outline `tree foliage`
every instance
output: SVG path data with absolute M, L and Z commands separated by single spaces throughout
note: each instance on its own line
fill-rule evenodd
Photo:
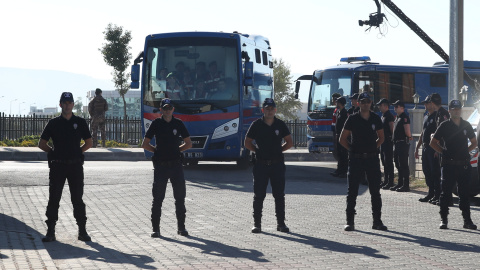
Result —
M 106 41 L 100 49 L 101 52 L 106 63 L 113 68 L 112 74 L 114 83 L 116 88 L 123 100 L 124 108 L 124 136 L 126 133 L 127 123 L 127 119 L 125 95 L 130 88 L 129 81 L 130 72 L 125 72 L 130 64 L 131 55 L 129 43 L 132 39 L 130 31 L 126 30 L 124 31 L 122 26 L 112 25 L 110 22 L 103 33 Z
M 81 115 L 82 114 L 82 110 L 83 104 L 81 100 L 83 99 L 81 97 L 77 97 L 77 101 L 74 104 L 74 108 L 76 111 L 77 115 Z
M 281 59 L 273 59 L 274 72 L 274 99 L 276 103 L 277 107 L 277 115 L 281 118 L 285 120 L 294 120 L 298 118 L 296 112 L 302 108 L 301 100 L 295 99 L 295 94 L 292 85 L 292 78 L 290 68 L 290 66 Z
M 129 43 L 132 39 L 130 31 L 123 31 L 123 27 L 115 25 L 113 25 L 110 22 L 103 33 L 106 41 L 100 49 L 103 56 L 104 60 L 109 66 L 113 67 L 112 76 L 113 74 L 113 81 L 122 98 L 127 93 L 130 87 L 128 82 L 130 73 L 125 72 L 130 64 L 131 55 Z

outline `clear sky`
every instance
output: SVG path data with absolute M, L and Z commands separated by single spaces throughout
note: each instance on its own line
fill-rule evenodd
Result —
M 0 67 L 65 71 L 89 76 L 98 79 L 111 80 L 111 68 L 106 65 L 99 50 L 104 41 L 102 32 L 110 22 L 132 32 L 131 51 L 134 58 L 142 50 L 145 36 L 154 33 L 185 31 L 220 31 L 227 32 L 238 31 L 243 33 L 264 35 L 270 39 L 273 57 L 281 58 L 291 66 L 294 75 L 311 74 L 313 70 L 337 64 L 341 57 L 367 55 L 374 61 L 384 64 L 415 65 L 430 66 L 441 59 L 402 22 L 386 8 L 381 11 L 386 13 L 389 24 L 383 37 L 376 28 L 366 33 L 365 28 L 358 26 L 358 20 L 367 20 L 369 14 L 376 11 L 374 0 L 299 0 L 295 1 L 273 0 L 254 1 L 250 0 L 235 1 L 217 0 L 185 0 L 181 1 L 149 0 L 130 1 L 118 0 L 86 0 L 82 1 L 48 0 L 38 1 L 27 0 L 23 1 L 3 1 L 0 5 L 3 12 L 0 20 L 2 41 L 0 45 Z M 449 54 L 449 0 L 393 0 L 399 7 Z M 478 13 L 480 0 L 465 0 L 464 59 L 469 60 L 480 60 L 480 42 Z M 7 111 L 11 100 L 18 98 L 18 91 L 33 91 L 29 98 L 21 98 L 28 104 L 35 102 L 35 89 L 6 89 L 0 85 L 0 111 Z M 56 95 L 48 106 L 56 106 L 58 99 Z M 98 86 L 92 85 L 90 89 L 77 89 L 83 93 Z M 309 94 L 301 93 L 301 98 L 304 102 Z

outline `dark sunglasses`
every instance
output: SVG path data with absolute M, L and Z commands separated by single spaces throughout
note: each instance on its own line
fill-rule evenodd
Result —
M 164 106 L 166 107 L 162 107 L 162 110 L 168 111 L 173 109 L 173 107 L 171 106 Z
M 363 99 L 359 102 L 362 104 L 370 104 L 371 102 L 371 100 L 369 99 Z

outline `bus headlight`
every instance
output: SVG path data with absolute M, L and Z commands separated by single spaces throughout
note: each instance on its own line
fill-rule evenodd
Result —
M 213 134 L 212 139 L 217 139 L 232 135 L 238 133 L 239 123 L 239 118 L 234 119 L 226 123 L 221 125 L 215 129 Z

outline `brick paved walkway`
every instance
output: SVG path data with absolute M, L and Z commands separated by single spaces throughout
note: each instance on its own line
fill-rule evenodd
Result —
M 438 207 L 416 201 L 421 195 L 413 193 L 382 192 L 384 208 L 383 220 L 390 230 L 385 232 L 371 230 L 370 196 L 363 185 L 361 189 L 362 195 L 358 198 L 356 224 L 357 232 L 343 232 L 346 185 L 344 181 L 324 176 L 322 180 L 300 181 L 289 179 L 286 187 L 287 221 L 292 233 L 285 234 L 275 231 L 274 200 L 269 193 L 265 202 L 262 234 L 250 234 L 252 223 L 252 197 L 250 180 L 230 182 L 226 179 L 197 179 L 187 171 L 187 228 L 192 236 L 184 237 L 176 235 L 176 224 L 171 186 L 168 187 L 161 224 L 162 239 L 150 239 L 150 223 L 151 183 L 106 185 L 87 183 L 85 193 L 88 220 L 87 228 L 94 241 L 87 243 L 76 240 L 77 230 L 73 216 L 67 187 L 62 198 L 57 229 L 57 242 L 43 244 L 40 239 L 45 232 L 44 213 L 47 202 L 48 186 L 28 186 L 0 187 L 0 269 L 236 269 L 450 269 L 479 269 L 480 263 L 478 259 L 480 231 L 463 230 L 461 213 L 457 206 L 451 210 L 449 230 L 438 230 L 439 218 Z M 472 207 L 473 221 L 480 222 L 479 207 Z

